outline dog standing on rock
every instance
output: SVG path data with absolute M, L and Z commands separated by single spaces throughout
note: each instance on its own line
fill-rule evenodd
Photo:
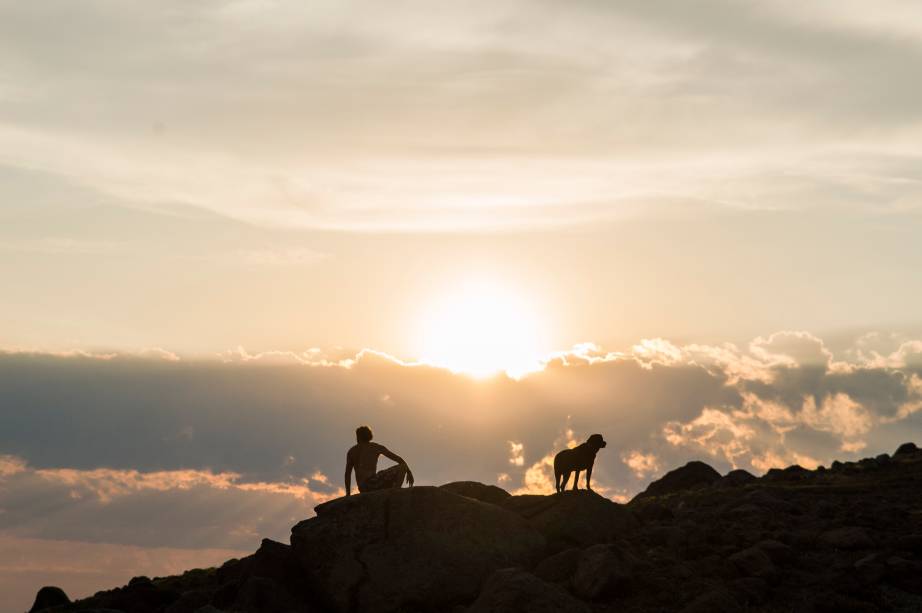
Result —
M 586 489 L 591 491 L 591 477 L 595 459 L 599 450 L 607 445 L 601 434 L 592 434 L 585 443 L 571 449 L 566 449 L 556 454 L 554 461 L 555 482 L 557 493 L 565 490 L 572 472 L 576 473 L 572 490 L 578 490 L 579 475 L 582 470 L 586 470 Z

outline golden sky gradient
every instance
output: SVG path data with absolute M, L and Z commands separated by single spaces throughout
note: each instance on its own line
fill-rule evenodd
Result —
M 922 433 L 922 153 L 922 5 L 912 0 L 816 0 L 809 2 L 476 0 L 463 3 L 271 0 L 0 2 L 0 550 L 16 553 L 0 561 L 0 613 L 27 609 L 34 584 L 59 583 L 77 597 L 143 574 L 172 572 L 254 549 L 261 536 L 280 537 L 318 501 L 340 494 L 343 454 L 358 423 L 371 422 L 380 439 L 409 460 L 420 484 L 473 478 L 519 492 L 546 492 L 551 454 L 598 431 L 606 436 L 593 481 L 602 493 L 623 502 L 668 469 L 692 459 L 759 472 L 793 463 L 809 466 L 889 451 Z

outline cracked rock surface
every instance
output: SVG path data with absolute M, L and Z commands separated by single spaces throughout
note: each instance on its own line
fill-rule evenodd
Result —
M 477 596 L 484 581 L 495 571 L 505 567 L 530 565 L 545 549 L 545 538 L 522 517 L 502 508 L 438 488 L 421 486 L 407 489 L 382 491 L 332 501 L 316 507 L 317 516 L 297 524 L 292 530 L 292 546 L 315 593 L 327 595 L 326 605 L 338 612 L 363 611 L 374 612 L 418 608 L 439 608 L 470 601 Z

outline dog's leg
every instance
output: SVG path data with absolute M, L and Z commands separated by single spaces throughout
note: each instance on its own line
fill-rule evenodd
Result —
M 591 478 L 594 462 L 589 464 L 586 473 L 586 489 L 592 491 L 591 484 Z
M 561 483 L 561 478 L 562 476 L 560 471 L 555 466 L 555 486 L 556 492 L 560 493 L 561 489 L 560 485 Z
M 567 471 L 563 473 L 563 475 L 562 482 L 560 488 L 561 493 L 565 490 L 570 478 L 571 472 L 572 471 Z
M 578 488 L 578 483 L 581 470 L 580 471 L 579 469 L 575 471 L 575 477 L 574 482 L 573 489 L 575 492 Z

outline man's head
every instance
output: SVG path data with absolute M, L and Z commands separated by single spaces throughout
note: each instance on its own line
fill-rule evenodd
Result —
M 368 426 L 363 425 L 356 429 L 356 438 L 358 443 L 367 443 L 371 441 L 373 437 L 373 434 L 371 430 Z

